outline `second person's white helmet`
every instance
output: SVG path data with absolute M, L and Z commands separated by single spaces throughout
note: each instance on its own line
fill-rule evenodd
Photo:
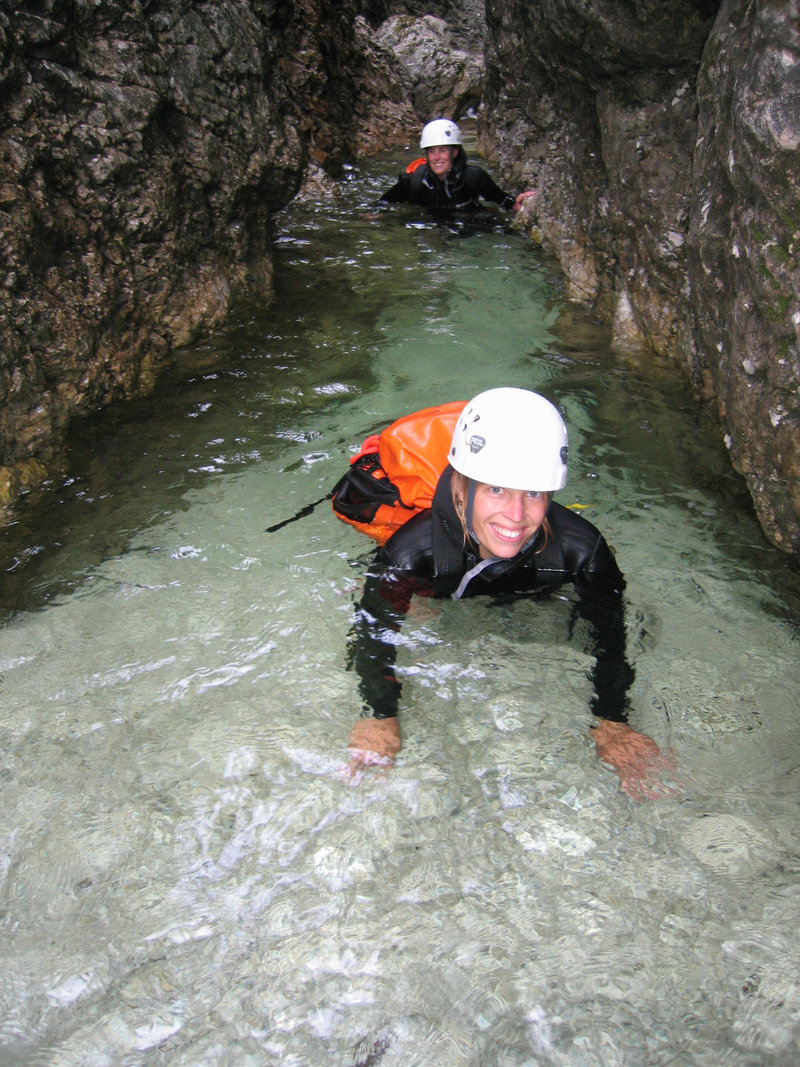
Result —
M 423 128 L 420 141 L 420 148 L 425 149 L 433 147 L 447 145 L 458 146 L 463 144 L 460 129 L 456 123 L 448 119 L 440 118 L 430 122 Z
M 552 492 L 564 488 L 567 479 L 568 435 L 562 417 L 552 403 L 537 393 L 520 388 L 502 387 L 483 392 L 468 403 L 459 417 L 453 434 L 449 459 L 451 466 L 469 479 L 499 487 L 527 491 Z

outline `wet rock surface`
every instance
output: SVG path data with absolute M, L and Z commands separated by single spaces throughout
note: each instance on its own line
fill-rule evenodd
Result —
M 39 479 L 71 420 L 113 401 L 148 392 L 173 349 L 223 320 L 239 295 L 266 296 L 271 292 L 270 216 L 293 197 L 311 160 L 333 168 L 353 152 L 353 84 L 365 60 L 357 48 L 352 5 L 331 0 L 273 4 L 234 0 L 222 2 L 89 3 L 84 0 L 42 0 L 0 15 L 0 240 L 3 267 L 0 306 L 0 506 Z
M 390 17 L 376 31 L 377 40 L 400 60 L 407 74 L 408 93 L 416 114 L 426 119 L 444 115 L 459 117 L 472 107 L 476 108 L 481 104 L 483 65 L 480 57 L 469 51 L 459 48 L 445 21 L 432 15 L 426 15 L 421 18 L 399 15 Z
M 572 297 L 592 305 L 612 326 L 616 344 L 677 359 L 684 366 L 698 393 L 716 405 L 734 466 L 744 475 L 766 535 L 785 551 L 800 554 L 800 410 L 798 338 L 800 334 L 800 269 L 797 255 L 800 238 L 800 18 L 793 6 L 774 0 L 760 2 L 683 0 L 667 5 L 650 0 L 633 6 L 609 0 L 591 5 L 569 0 L 530 5 L 518 0 L 488 0 L 489 43 L 482 128 L 484 152 L 498 159 L 509 184 L 538 187 L 540 196 L 533 232 L 559 258 Z
M 776 3 L 748 4 L 738 0 L 728 0 L 721 8 L 704 53 L 698 84 L 698 125 L 688 243 L 688 273 L 696 333 L 696 356 L 690 367 L 718 401 L 721 423 L 734 465 L 744 475 L 765 530 L 778 546 L 800 555 L 800 151 L 800 17 L 795 6 Z

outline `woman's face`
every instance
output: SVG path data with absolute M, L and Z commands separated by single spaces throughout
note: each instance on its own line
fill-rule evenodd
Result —
M 441 180 L 446 176 L 450 169 L 452 164 L 452 148 L 447 145 L 430 147 L 426 153 L 428 165 L 431 171 Z
M 498 558 L 506 559 L 514 557 L 536 533 L 544 521 L 549 501 L 549 494 L 544 492 L 515 490 L 492 486 L 484 483 L 477 483 L 472 509 L 472 529 L 479 543 L 481 559 Z

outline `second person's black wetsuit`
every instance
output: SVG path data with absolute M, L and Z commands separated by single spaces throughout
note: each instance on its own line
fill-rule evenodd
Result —
M 480 595 L 502 598 L 545 594 L 571 582 L 577 594 L 574 611 L 590 625 L 592 635 L 588 650 L 596 660 L 591 674 L 595 692 L 591 709 L 597 717 L 626 722 L 627 691 L 635 675 L 627 660 L 623 597 L 624 578 L 607 543 L 595 526 L 579 515 L 552 501 L 547 512 L 548 533 L 542 526 L 531 544 L 511 559 L 482 562 L 475 545 L 465 539 L 451 496 L 452 468 L 448 467 L 439 480 L 431 508 L 412 518 L 378 551 L 368 574 L 351 635 L 350 658 L 360 677 L 360 689 L 366 710 L 378 719 L 397 716 L 401 687 L 394 671 L 396 637 L 413 595 L 457 598 Z
M 448 173 L 441 181 L 430 169 L 426 163 L 421 163 L 414 171 L 401 174 L 396 184 L 381 196 L 381 201 L 392 203 L 410 203 L 442 212 L 462 211 L 478 207 L 482 199 L 497 204 L 505 210 L 512 210 L 516 199 L 498 187 L 491 177 L 478 166 L 467 163 L 465 156 L 461 153 L 456 156 Z

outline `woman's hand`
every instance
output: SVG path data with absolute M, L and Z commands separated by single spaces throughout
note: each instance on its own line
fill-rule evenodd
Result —
M 530 198 L 537 196 L 537 192 L 534 190 L 523 192 L 517 195 L 513 208 L 514 212 L 520 211 L 525 201 Z
M 391 767 L 401 747 L 401 742 L 398 718 L 393 717 L 384 719 L 364 718 L 357 720 L 353 727 L 348 746 L 351 757 L 347 777 L 358 782 L 367 768 L 372 766 Z
M 649 737 L 636 731 L 627 724 L 596 718 L 589 735 L 595 742 L 599 759 L 617 772 L 624 792 L 634 800 L 654 799 L 668 795 L 674 795 L 676 788 L 664 784 L 661 776 L 666 772 L 673 777 L 676 769 L 674 756 L 662 754 L 657 744 Z

